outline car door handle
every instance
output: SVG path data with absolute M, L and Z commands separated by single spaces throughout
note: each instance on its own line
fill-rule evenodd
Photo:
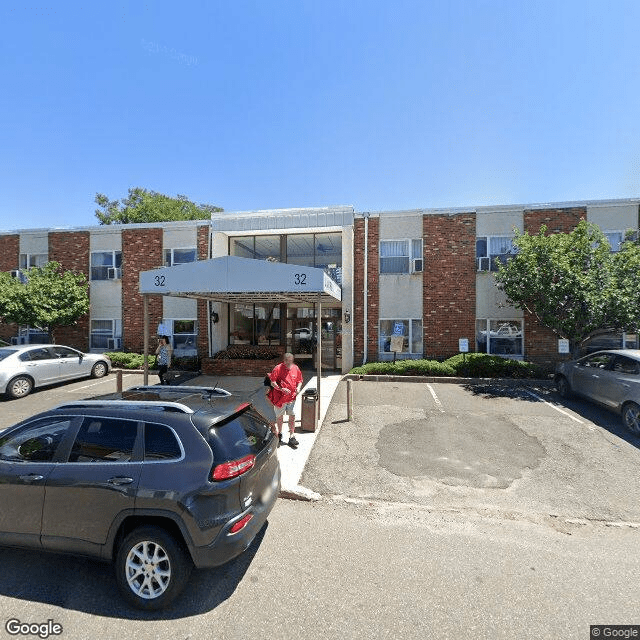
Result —
M 27 475 L 23 475 L 19 476 L 20 479 L 26 482 L 41 481 L 44 477 L 43 475 L 35 474 L 25 474 Z
M 124 485 L 129 484 L 133 482 L 133 478 L 129 477 L 122 477 L 118 476 L 120 477 L 114 477 L 110 478 L 107 482 L 114 485 Z

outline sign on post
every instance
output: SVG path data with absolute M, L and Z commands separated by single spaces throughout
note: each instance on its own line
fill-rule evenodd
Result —
M 467 338 L 459 338 L 459 352 L 464 353 L 470 352 L 469 351 L 469 339 Z
M 563 354 L 569 354 L 570 352 L 570 341 L 567 339 L 558 339 L 558 353 Z

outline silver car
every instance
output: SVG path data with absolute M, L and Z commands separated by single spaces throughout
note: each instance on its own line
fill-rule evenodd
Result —
M 600 351 L 578 359 L 561 363 L 556 370 L 555 380 L 557 389 L 561 396 L 568 397 L 573 392 L 616 412 L 621 413 L 624 425 L 636 435 L 640 435 L 640 350 L 625 349 Z
M 5 346 L 0 347 L 0 393 L 4 393 L 13 398 L 20 398 L 29 394 L 33 388 L 49 385 L 64 381 L 90 376 L 97 378 L 107 375 L 111 369 L 111 361 L 104 354 L 86 354 L 69 347 L 51 344 L 39 345 Z

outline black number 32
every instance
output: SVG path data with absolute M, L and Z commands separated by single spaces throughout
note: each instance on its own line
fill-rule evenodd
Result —
M 300 274 L 296 273 L 295 275 L 294 273 L 294 284 L 297 285 L 305 285 L 306 283 L 306 274 Z
M 159 276 L 155 276 L 154 278 L 155 286 L 165 286 L 165 276 L 163 275 Z

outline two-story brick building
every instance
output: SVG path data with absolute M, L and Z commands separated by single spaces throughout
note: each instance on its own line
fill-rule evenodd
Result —
M 90 282 L 90 313 L 73 327 L 58 329 L 55 340 L 86 350 L 142 350 L 143 333 L 142 297 L 138 289 L 140 272 L 228 255 L 325 269 L 342 288 L 341 301 L 322 306 L 323 366 L 345 371 L 360 363 L 391 358 L 391 336 L 404 336 L 402 357 L 447 357 L 458 352 L 458 338 L 469 338 L 470 351 L 480 351 L 550 363 L 557 354 L 557 337 L 522 312 L 509 307 L 494 284 L 495 264 L 509 256 L 515 229 L 535 233 L 544 223 L 550 232 L 569 231 L 583 218 L 600 225 L 616 251 L 627 229 L 639 229 L 640 199 L 399 211 L 357 212 L 350 206 L 214 213 L 211 220 L 133 225 L 96 226 L 74 229 L 29 229 L 0 233 L 0 270 L 14 272 L 52 260 L 87 275 Z M 209 356 L 231 344 L 279 345 L 297 353 L 300 361 L 309 360 L 317 331 L 314 306 L 309 303 L 222 303 L 152 295 L 150 306 L 151 326 L 171 336 L 177 355 Z M 6 340 L 27 335 L 27 329 L 0 324 L 0 336 Z M 637 336 L 620 336 L 628 345 L 637 344 Z

